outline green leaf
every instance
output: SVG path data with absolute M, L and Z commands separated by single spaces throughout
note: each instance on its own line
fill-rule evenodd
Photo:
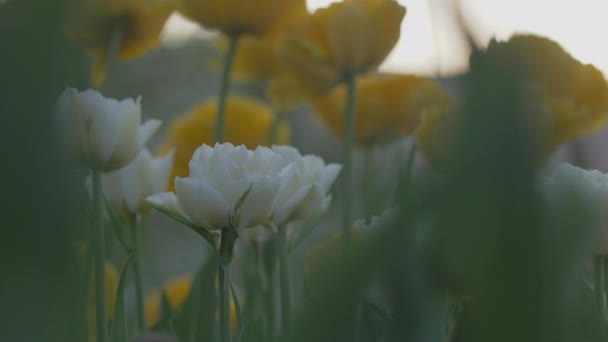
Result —
M 204 227 L 200 227 L 193 224 L 185 217 L 167 207 L 150 203 L 150 206 L 156 210 L 159 211 L 174 220 L 190 228 L 196 232 L 206 240 L 214 249 L 218 250 L 218 239 L 217 234 L 211 232 L 210 229 Z
M 235 311 L 237 320 L 237 324 L 236 341 L 241 342 L 246 341 L 245 330 L 245 323 L 244 316 L 241 309 L 237 296 L 232 283 L 230 285 L 230 289 L 232 297 L 235 307 Z
M 231 211 L 229 219 L 229 225 L 235 229 L 238 227 L 240 210 L 241 206 L 242 206 L 252 190 L 253 184 L 252 182 L 247 189 L 235 200 L 232 211 Z
M 128 333 L 128 329 L 126 319 L 124 303 L 124 293 L 127 274 L 128 267 L 132 259 L 133 255 L 130 253 L 121 272 L 121 273 L 117 291 L 117 295 L 114 314 L 111 326 L 111 342 L 125 342 L 129 341 Z

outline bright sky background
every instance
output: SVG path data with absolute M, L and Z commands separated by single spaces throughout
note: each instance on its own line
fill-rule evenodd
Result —
M 576 58 L 586 63 L 593 63 L 608 75 L 608 0 L 460 0 L 465 17 L 470 24 L 479 43 L 485 44 L 494 36 L 500 39 L 508 38 L 513 32 L 532 32 L 546 36 L 557 41 Z M 454 0 L 397 0 L 408 9 L 402 25 L 401 39 L 382 67 L 383 70 L 410 72 L 425 74 L 454 74 L 467 68 L 468 52 L 463 50 L 462 40 L 458 34 L 451 10 Z M 171 18 L 167 28 L 168 37 L 176 38 L 186 33 L 196 32 L 196 27 L 177 18 Z M 308 0 L 309 9 L 313 9 L 326 6 L 337 0 Z

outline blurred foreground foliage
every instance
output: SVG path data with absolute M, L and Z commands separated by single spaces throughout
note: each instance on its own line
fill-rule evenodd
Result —
M 3 159 L 2 178 L 4 182 L 3 192 L 5 196 L 0 211 L 3 222 L 2 236 L 0 240 L 2 279 L 0 283 L 1 322 L 0 341 L 64 341 L 71 332 L 77 305 L 78 275 L 73 242 L 79 219 L 72 215 L 75 184 L 70 183 L 70 173 L 58 150 L 52 127 L 50 109 L 57 95 L 69 81 L 77 84 L 83 60 L 77 49 L 67 43 L 62 32 L 65 1 L 19 0 L 0 4 L 0 43 L 4 46 L 0 59 L 0 113 L 3 122 L 0 137 Z

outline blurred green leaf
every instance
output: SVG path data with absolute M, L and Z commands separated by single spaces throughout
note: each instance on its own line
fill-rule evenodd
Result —
M 128 269 L 134 255 L 129 254 L 121 272 L 117 290 L 117 294 L 115 308 L 111 325 L 111 342 L 129 342 L 127 318 L 125 311 L 124 298 L 125 287 Z

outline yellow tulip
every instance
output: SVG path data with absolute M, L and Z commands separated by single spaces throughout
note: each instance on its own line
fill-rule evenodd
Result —
M 177 176 L 186 177 L 189 173 L 189 163 L 195 150 L 203 144 L 214 145 L 214 126 L 217 113 L 217 100 L 209 100 L 198 105 L 190 111 L 174 119 L 170 125 L 168 137 L 160 149 L 161 154 L 167 153 L 171 150 L 175 150 L 174 164 L 171 179 Z M 240 96 L 232 96 L 227 99 L 226 115 L 225 140 L 236 145 L 245 145 L 248 149 L 253 149 L 260 145 L 268 145 L 270 138 L 270 133 L 274 114 L 267 106 L 253 99 Z M 277 144 L 284 144 L 288 142 L 290 133 L 288 123 L 282 123 L 278 129 Z M 172 180 L 169 188 L 174 189 Z
M 447 96 L 438 83 L 434 79 L 411 75 L 387 74 L 373 74 L 360 77 L 357 83 L 357 96 L 355 141 L 360 145 L 369 145 L 380 142 L 388 142 L 393 139 L 413 133 L 419 121 L 420 113 L 425 107 L 445 100 Z M 339 86 L 328 95 L 313 102 L 316 114 L 329 129 L 340 138 L 344 135 L 344 114 L 346 103 L 346 86 Z
M 140 56 L 159 45 L 159 35 L 166 21 L 175 8 L 175 0 L 82 0 L 74 2 L 69 21 L 69 34 L 86 49 L 93 59 L 92 81 L 94 85 L 98 86 L 102 84 L 105 78 L 107 59 L 114 35 L 118 33 L 120 38 L 118 49 L 118 60 L 129 60 Z
M 216 29 L 226 34 L 233 35 L 260 35 L 272 31 L 281 26 L 290 19 L 292 13 L 306 7 L 305 1 L 301 0 L 181 0 L 181 6 L 180 11 L 187 17 L 199 23 L 203 26 L 210 29 Z
M 549 135 L 548 148 L 553 149 L 559 145 L 595 131 L 603 125 L 608 117 L 608 85 L 602 73 L 592 65 L 582 63 L 571 56 L 557 43 L 549 39 L 533 35 L 515 35 L 506 42 L 500 42 L 492 41 L 484 53 L 492 58 L 502 59 L 518 63 L 522 66 L 531 85 L 530 101 L 536 101 L 547 107 L 551 114 L 552 125 Z
M 164 292 L 169 304 L 171 310 L 175 310 L 181 307 L 189 296 L 192 287 L 193 279 L 192 274 L 186 274 L 170 280 L 163 285 L 162 289 L 152 291 L 145 299 L 145 317 L 147 327 L 151 327 L 158 322 L 161 316 L 162 300 L 162 290 Z M 231 328 L 233 332 L 236 331 L 237 326 L 236 307 L 231 297 L 230 305 L 231 317 Z
M 560 145 L 596 131 L 603 126 L 608 118 L 608 85 L 601 72 L 592 65 L 586 65 L 573 58 L 555 42 L 543 37 L 528 35 L 516 35 L 506 42 L 492 41 L 484 53 L 486 57 L 514 64 L 522 68 L 524 72 L 523 76 L 527 87 L 524 97 L 528 122 L 534 130 L 541 145 L 541 161 Z M 453 145 L 455 121 L 460 113 L 456 106 L 444 104 L 432 107 L 424 111 L 416 135 L 417 143 L 423 155 L 434 165 L 440 167 L 449 161 L 450 156 L 449 147 Z
M 441 103 L 430 106 L 424 109 L 420 116 L 420 121 L 415 132 L 416 144 L 423 156 L 435 166 L 440 167 L 448 162 L 452 156 L 448 148 L 454 141 L 453 129 L 454 125 L 453 121 L 455 117 L 454 113 L 456 109 L 446 103 Z
M 260 37 L 246 36 L 239 39 L 239 45 L 235 54 L 232 67 L 232 76 L 237 80 L 266 80 L 281 74 L 283 69 L 278 59 L 276 52 L 277 41 L 279 36 L 275 35 L 265 35 Z M 222 37 L 219 42 L 219 48 L 223 53 L 227 48 L 227 40 Z M 221 62 L 214 61 L 213 69 L 219 69 L 215 66 L 221 66 Z
M 261 35 L 246 35 L 239 38 L 239 44 L 234 57 L 232 68 L 232 76 L 237 79 L 248 80 L 266 80 L 282 74 L 283 68 L 277 54 L 277 49 L 280 39 L 283 35 L 286 29 L 295 22 L 304 18 L 308 15 L 305 0 L 295 0 L 281 20 L 272 30 Z M 219 38 L 219 47 L 221 52 L 225 53 L 228 47 L 228 40 L 224 37 Z
M 287 31 L 278 48 L 278 53 L 290 75 L 272 88 L 275 93 L 272 97 L 283 106 L 290 106 L 308 97 L 323 94 L 344 80 L 345 76 L 371 71 L 378 67 L 390 52 L 400 37 L 400 26 L 406 10 L 394 0 L 343 0 L 326 8 L 320 9 L 305 19 L 295 24 Z
M 162 304 L 162 295 L 161 291 L 164 291 L 170 306 L 172 310 L 179 308 L 188 297 L 192 286 L 192 275 L 188 274 L 170 280 L 165 284 L 163 286 L 162 290 L 154 290 L 145 298 L 145 317 L 146 325 L 149 327 L 153 326 L 160 319 Z
M 115 267 L 106 261 L 105 268 L 106 290 L 106 301 L 108 318 L 111 319 L 114 315 L 117 294 L 119 279 L 118 273 Z M 95 281 L 93 278 L 89 290 L 87 313 L 89 336 L 89 340 L 93 342 L 96 340 L 95 331 L 96 333 L 95 304 Z

